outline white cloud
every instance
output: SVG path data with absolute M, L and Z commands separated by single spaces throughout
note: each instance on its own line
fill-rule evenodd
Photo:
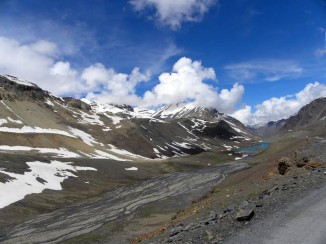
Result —
M 118 73 L 112 68 L 107 68 L 102 64 L 99 63 L 92 65 L 84 70 L 80 78 L 85 82 L 87 86 L 86 90 L 91 91 L 87 94 L 86 98 L 90 100 L 96 100 L 100 102 L 109 103 L 122 103 L 134 105 L 140 103 L 141 98 L 136 95 L 136 87 L 139 83 L 148 81 L 150 79 L 150 75 L 148 72 L 144 74 L 140 72 L 140 68 L 134 68 L 130 74 Z
M 290 79 L 295 78 L 304 72 L 303 68 L 293 62 L 288 60 L 283 60 L 265 59 L 263 60 L 258 60 L 250 61 L 228 65 L 224 67 L 228 73 L 230 77 L 238 81 L 245 82 L 253 83 L 258 82 L 271 82 L 280 80 L 285 78 Z
M 55 43 L 49 41 L 43 40 L 41 40 L 31 44 L 30 46 L 32 50 L 41 54 L 49 55 L 50 56 L 54 56 L 58 54 L 58 49 Z
M 147 106 L 154 105 L 167 104 L 187 101 L 191 101 L 196 105 L 208 107 L 214 107 L 223 112 L 229 112 L 234 111 L 234 107 L 241 99 L 244 92 L 244 87 L 236 83 L 231 90 L 224 89 L 218 94 L 217 88 L 204 82 L 206 80 L 216 80 L 215 72 L 213 68 L 207 68 L 203 67 L 200 61 L 192 61 L 191 59 L 183 57 L 174 64 L 172 73 L 164 73 L 159 76 L 159 83 L 151 91 L 147 91 L 144 95 L 143 101 L 143 105 Z
M 42 88 L 58 94 L 62 94 L 68 91 L 75 91 L 80 89 L 80 85 L 75 79 L 76 71 L 73 70 L 68 62 L 57 61 L 56 58 L 58 54 L 58 49 L 55 43 L 42 40 L 34 43 L 26 44 L 21 44 L 15 40 L 3 37 L 0 36 L 0 60 L 0 73 L 5 74 L 11 74 L 31 81 L 37 84 Z
M 85 86 L 85 90 L 89 91 L 85 97 L 89 100 L 95 100 L 105 103 L 122 103 L 147 107 L 182 102 L 191 102 L 199 106 L 210 107 L 214 107 L 223 112 L 229 113 L 235 111 L 235 107 L 241 99 L 244 92 L 244 87 L 236 83 L 230 90 L 224 89 L 218 92 L 217 88 L 204 82 L 210 80 L 216 81 L 215 69 L 203 67 L 200 61 L 192 61 L 191 59 L 183 57 L 178 60 L 174 65 L 171 73 L 162 73 L 159 77 L 159 83 L 151 90 L 145 92 L 143 97 L 136 95 L 136 88 L 139 83 L 148 81 L 150 77 L 149 73 L 142 74 L 138 68 L 134 68 L 130 74 L 118 73 L 111 68 L 107 68 L 102 64 L 95 64 L 90 66 L 83 71 L 81 78 Z
M 71 69 L 70 64 L 69 62 L 57 61 L 50 69 L 50 74 L 56 76 L 56 75 L 60 76 L 69 77 L 75 77 L 77 73 L 75 70 Z
M 307 84 L 305 88 L 301 91 L 293 95 L 286 96 L 277 98 L 275 97 L 265 101 L 263 103 L 256 105 L 255 112 L 252 112 L 252 108 L 250 106 L 246 106 L 243 108 L 233 113 L 232 116 L 233 116 L 242 122 L 246 124 L 261 124 L 282 119 L 285 119 L 292 115 L 296 114 L 303 106 L 320 97 L 326 96 L 326 85 L 317 82 Z
M 177 29 L 180 28 L 183 22 L 197 22 L 201 21 L 205 13 L 208 12 L 209 8 L 218 3 L 218 0 L 130 0 L 130 3 L 136 11 L 140 12 L 149 9 L 155 9 L 155 17 L 159 23 L 165 25 L 169 26 L 173 29 Z

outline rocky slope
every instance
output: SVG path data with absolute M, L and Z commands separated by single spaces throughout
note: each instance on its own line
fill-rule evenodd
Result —
M 322 97 L 313 101 L 299 110 L 299 112 L 295 115 L 289 118 L 286 122 L 283 128 L 289 130 L 301 128 L 309 126 L 320 125 L 324 125 L 325 127 L 326 117 L 326 97 Z
M 287 136 L 282 139 L 288 143 L 279 141 L 282 147 L 274 144 L 270 149 L 252 159 L 258 163 L 249 169 L 233 175 L 220 184 L 208 194 L 197 201 L 189 208 L 179 212 L 170 220 L 153 231 L 134 239 L 134 243 L 141 241 L 145 243 L 298 243 L 301 239 L 306 243 L 314 243 L 325 239 L 321 231 L 324 227 L 323 216 L 316 209 L 316 205 L 322 203 L 320 208 L 324 208 L 324 197 L 326 170 L 325 135 L 326 129 L 317 137 L 306 137 L 310 134 L 304 129 L 305 134 L 298 133 L 287 138 Z

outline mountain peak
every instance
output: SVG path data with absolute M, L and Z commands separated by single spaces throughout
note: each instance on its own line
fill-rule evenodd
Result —
M 5 78 L 5 79 L 15 83 L 22 86 L 34 87 L 38 87 L 37 85 L 33 83 L 26 80 L 22 80 L 14 76 L 6 74 L 7 75 L 0 75 L 1 78 Z M 2 82 L 5 80 L 1 79 L 1 83 Z
M 153 115 L 153 117 L 157 118 L 166 119 L 170 119 L 193 118 L 197 118 L 207 120 L 215 120 L 221 116 L 223 116 L 223 113 L 218 112 L 215 108 L 209 107 L 205 107 L 195 106 L 194 104 L 190 103 L 184 104 L 186 103 L 175 103 L 177 104 L 172 104 L 166 105 L 156 111 Z
M 35 84 L 31 82 L 24 80 L 18 79 L 17 77 L 9 75 L 0 75 L 0 86 L 2 89 L 0 94 L 1 98 L 9 100 L 25 100 L 23 99 L 32 100 L 44 100 L 44 98 L 48 97 L 50 93 L 46 91 L 43 90 Z

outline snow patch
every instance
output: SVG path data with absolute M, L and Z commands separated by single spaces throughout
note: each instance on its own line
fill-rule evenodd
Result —
M 18 124 L 23 124 L 23 122 L 19 120 L 17 120 L 13 119 L 9 117 L 7 118 L 10 122 Z
M 4 75 L 1 77 L 4 77 L 8 79 L 9 80 L 21 85 L 33 87 L 37 87 L 36 85 L 30 82 L 25 80 L 21 80 L 14 76 L 8 75 Z
M 96 171 L 96 168 L 87 167 L 83 167 L 73 166 L 69 163 L 56 161 L 51 161 L 49 164 L 38 161 L 34 162 L 29 162 L 25 163 L 30 167 L 30 171 L 23 174 L 19 174 L 7 172 L 2 170 L 0 172 L 16 179 L 3 183 L 0 182 L 0 208 L 6 207 L 11 204 L 24 198 L 26 195 L 34 193 L 41 193 L 44 189 L 58 190 L 62 190 L 61 182 L 70 177 L 78 177 L 70 171 L 75 172 L 85 170 L 89 170 Z
M 132 167 L 128 168 L 125 168 L 126 171 L 136 171 L 139 169 L 136 167 Z
M 119 155 L 128 156 L 133 158 L 144 159 L 149 159 L 140 155 L 135 154 L 123 149 L 119 149 L 113 145 L 111 144 L 107 144 L 111 147 L 110 151 Z
M 7 124 L 8 123 L 7 119 L 0 119 L 0 126 L 4 124 Z
M 14 146 L 0 145 L 0 150 L 3 151 L 37 151 L 38 153 L 45 154 L 54 154 L 58 157 L 63 158 L 79 158 L 80 156 L 80 155 L 73 152 L 71 152 L 66 149 L 62 147 L 58 149 L 54 148 L 35 148 L 24 146 Z
M 50 100 L 46 100 L 46 102 L 44 102 L 50 106 L 54 107 L 54 105 Z
M 85 133 L 85 132 L 75 128 L 70 127 L 70 130 L 73 135 L 80 138 L 84 141 L 84 143 L 88 145 L 93 146 L 93 144 L 98 144 L 98 142 L 96 142 L 96 141 L 92 136 L 87 133 Z
M 98 154 L 93 156 L 95 157 L 92 158 L 101 159 L 110 159 L 118 161 L 128 161 L 130 160 L 120 158 L 114 155 L 110 154 L 109 153 L 98 150 L 96 150 L 94 151 Z

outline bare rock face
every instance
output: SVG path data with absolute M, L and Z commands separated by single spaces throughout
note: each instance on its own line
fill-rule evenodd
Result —
M 2 100 L 11 100 L 9 101 L 18 100 L 29 100 L 44 101 L 45 97 L 49 97 L 49 93 L 48 92 L 43 90 L 36 85 L 32 83 L 25 81 L 20 80 L 16 77 L 7 75 L 5 76 L 0 75 L 0 87 L 4 89 L 0 92 L 1 101 Z
M 70 97 L 67 97 L 63 98 L 65 102 L 65 104 L 69 107 L 77 108 L 77 109 L 89 111 L 91 110 L 91 106 L 82 101 L 78 99 L 75 99 Z
M 291 166 L 290 159 L 286 157 L 284 157 L 280 158 L 277 162 L 278 162 L 278 170 L 279 174 L 284 175 L 288 172 Z

